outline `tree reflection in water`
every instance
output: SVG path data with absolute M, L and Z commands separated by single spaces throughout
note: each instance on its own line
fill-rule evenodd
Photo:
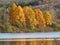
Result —
M 42 40 L 44 41 L 40 40 L 42 41 L 38 40 L 40 41 L 0 41 L 0 45 L 60 45 L 60 40 Z

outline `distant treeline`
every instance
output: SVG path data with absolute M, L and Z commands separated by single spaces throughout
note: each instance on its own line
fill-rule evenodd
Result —
M 19 2 L 21 1 L 17 2 L 14 2 L 15 3 L 23 7 L 26 6 L 33 6 L 41 4 L 43 4 L 43 2 L 41 1 L 35 0 L 37 1 L 34 1 L 30 2 L 32 1 L 28 2 L 23 1 Z M 1 7 L 5 6 L 6 8 L 10 6 L 12 3 L 12 2 L 10 3 L 5 3 L 7 4 L 0 2 L 0 7 Z

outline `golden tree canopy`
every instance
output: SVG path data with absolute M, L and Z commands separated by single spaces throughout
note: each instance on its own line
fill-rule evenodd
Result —
M 51 14 L 47 9 L 44 14 L 44 17 L 47 25 L 52 25 L 52 15 Z
M 44 19 L 42 11 L 39 9 L 35 9 L 35 15 L 37 20 L 37 24 L 41 26 L 45 26 L 43 27 L 47 26 L 45 24 L 45 19 Z

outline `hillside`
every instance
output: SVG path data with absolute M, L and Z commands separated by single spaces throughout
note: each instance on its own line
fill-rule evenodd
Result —
M 16 0 L 10 0 L 8 1 L 8 0 L 0 0 L 0 2 L 1 2 L 0 4 L 0 32 L 11 32 L 12 33 L 15 32 L 16 33 L 16 32 L 57 32 L 57 31 L 60 31 L 60 8 L 58 8 L 59 7 L 59 4 L 57 4 L 58 5 L 58 7 L 53 4 L 53 5 L 52 4 L 46 4 L 46 3 L 38 3 L 38 1 L 35 1 L 35 2 L 29 2 L 26 4 L 26 3 L 21 3 L 19 1 L 21 1 L 21 0 L 18 0 L 16 1 Z M 26 18 L 27 21 L 27 18 L 31 20 L 33 20 L 32 23 L 31 22 L 29 22 L 29 20 L 26 22 L 27 24 L 26 25 L 28 25 L 29 24 L 30 25 L 30 23 L 32 24 L 30 27 L 29 26 L 26 26 L 25 27 L 19 22 L 20 19 L 24 20 L 24 18 Z M 45 24 L 44 20 L 47 22 L 47 20 L 45 20 L 45 18 L 43 17 L 45 15 L 45 11 L 48 10 L 49 13 L 49 15 L 53 15 L 51 16 L 52 17 L 52 20 L 49 19 L 51 17 L 47 18 L 49 22 L 49 25 L 47 25 L 47 23 Z M 16 2 L 16 5 L 15 6 L 13 6 L 13 9 L 11 9 L 12 12 L 13 12 L 13 13 L 10 13 L 10 8 L 11 8 L 13 2 Z M 40 18 L 37 18 L 37 20 L 39 20 L 40 24 L 36 22 L 36 23 L 33 23 L 35 21 L 36 18 L 34 17 L 34 15 Z M 22 18 L 19 18 L 20 15 L 25 15 L 26 16 L 26 15 L 29 15 L 27 18 L 25 17 L 23 18 L 23 16 L 22 16 Z M 26 14 L 23 12 L 18 14 L 18 10 L 21 11 L 22 8 L 22 11 L 25 11 L 26 12 Z M 37 12 L 39 12 L 39 14 L 36 14 L 36 12 L 34 12 L 35 11 L 35 9 L 38 9 L 38 11 Z M 16 8 L 16 10 L 12 11 L 14 9 L 14 7 L 18 6 L 19 8 Z M 27 10 L 27 8 L 23 9 L 24 7 L 26 7 L 27 5 L 28 9 L 29 9 L 27 12 L 26 11 Z M 13 15 L 13 16 L 11 16 L 13 18 L 9 19 L 9 17 L 10 15 Z M 18 23 L 15 23 L 15 21 L 17 21 Z M 27 0 L 24 0 L 24 1 L 27 1 Z M 29 0 L 29 1 L 32 1 L 32 0 Z M 18 5 L 17 2 L 19 2 Z M 40 15 L 40 16 L 37 16 L 37 15 Z M 13 19 L 13 22 L 12 22 L 12 19 Z M 15 19 L 18 19 L 18 20 L 15 20 Z M 17 11 L 17 13 L 15 11 Z M 40 14 L 42 12 L 42 14 Z M 46 18 L 47 16 L 45 16 Z M 18 18 L 16 18 L 17 16 Z M 41 19 L 40 21 L 39 19 Z M 11 24 L 11 22 L 13 23 Z M 52 23 L 52 25 L 50 25 Z M 36 26 L 35 24 L 37 24 Z M 38 26 L 38 24 L 40 25 Z M 46 27 L 44 27 L 46 25 Z M 23 23 L 24 21 L 22 22 Z M 40 23 L 43 22 L 43 23 Z M 12 2 L 10 3 L 10 2 Z M 8 3 L 6 4 L 6 3 Z M 9 4 L 7 5 L 7 4 Z M 19 15 L 19 14 L 21 14 Z M 30 15 L 32 15 L 30 16 Z M 10 21 L 11 20 L 11 22 Z M 14 24 L 16 24 L 14 25 Z M 2 2 L 3 2 L 3 3 Z M 36 2 L 37 2 L 37 3 Z M 1 3 L 2 3 L 2 4 Z M 21 8 L 21 9 L 20 8 Z M 30 11 L 29 11 L 30 10 Z M 15 13 L 14 13 L 15 12 Z M 51 13 L 51 14 L 50 13 Z M 14 15 L 15 15 L 15 16 Z M 40 16 L 41 16 L 41 17 Z M 15 18 L 14 18 L 15 17 Z M 29 17 L 29 18 L 28 17 Z M 42 17 L 42 18 L 41 18 Z M 31 19 L 30 18 L 31 18 Z M 43 21 L 42 20 L 43 20 Z M 14 23 L 13 22 L 14 22 Z M 34 24 L 34 25 L 33 24 Z M 41 26 L 40 26 L 41 25 Z

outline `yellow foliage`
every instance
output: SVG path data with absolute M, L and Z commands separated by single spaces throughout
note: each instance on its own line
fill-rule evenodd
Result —
M 23 10 L 21 6 L 16 6 L 15 2 L 14 5 L 13 3 L 10 9 L 10 15 L 9 13 L 10 17 L 10 21 L 14 26 L 14 24 L 19 22 L 23 24 L 25 26 L 26 26 L 24 14 Z
M 26 22 L 28 24 L 32 26 L 33 29 L 35 25 L 36 27 L 36 23 L 35 14 L 32 8 L 31 8 L 27 6 L 26 5 L 23 9 L 25 14 Z
M 26 25 L 25 18 L 23 10 L 21 6 L 18 6 L 17 8 L 18 12 L 17 10 L 18 14 L 18 15 L 20 23 L 22 23 L 25 27 Z
M 15 15 L 17 6 L 15 3 L 13 3 L 9 11 L 10 19 L 11 24 L 16 24 L 14 23 L 18 20 L 15 20 L 16 14 Z
M 34 10 L 31 8 L 27 6 L 26 5 L 23 9 L 21 6 L 17 6 L 14 2 L 10 8 L 9 12 L 10 20 L 11 24 L 15 25 L 16 23 L 20 23 L 24 26 L 25 26 L 29 25 L 33 30 L 37 24 L 38 25 L 41 26 L 46 27 L 46 25 L 52 25 L 52 17 L 49 11 L 47 9 L 45 12 L 43 17 L 43 15 L 42 11 L 39 9 L 34 9 Z
M 52 16 L 48 10 L 46 10 L 44 14 L 45 22 L 46 20 L 46 25 L 52 25 Z
M 42 11 L 39 9 L 35 9 L 34 12 L 35 10 L 35 15 L 37 20 L 37 24 L 44 27 L 46 26 L 45 22 L 46 23 L 44 18 L 43 15 Z

